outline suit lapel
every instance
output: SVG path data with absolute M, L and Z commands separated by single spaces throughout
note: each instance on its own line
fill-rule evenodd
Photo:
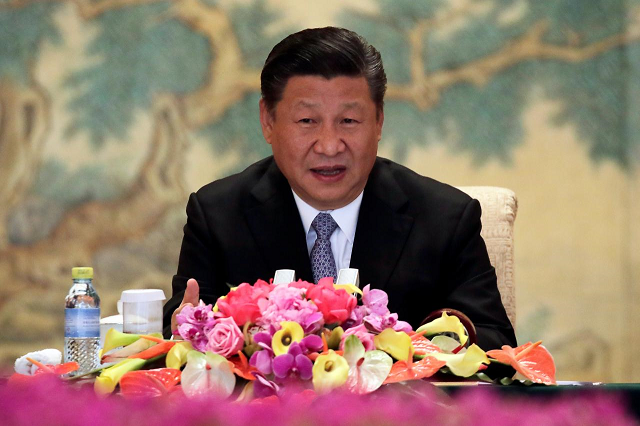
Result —
M 402 213 L 402 209 L 409 201 L 404 193 L 395 180 L 388 168 L 381 160 L 377 159 L 365 188 L 357 224 L 355 240 L 351 258 L 350 267 L 359 269 L 362 286 L 370 283 L 372 288 L 384 288 L 388 282 L 398 262 L 413 224 L 413 218 L 406 214 Z
M 312 281 L 311 267 L 306 244 L 306 235 L 289 184 L 277 167 L 274 160 L 271 165 L 251 193 L 257 202 L 245 210 L 245 217 L 255 240 L 268 266 L 274 274 L 277 269 L 296 269 L 296 277 Z

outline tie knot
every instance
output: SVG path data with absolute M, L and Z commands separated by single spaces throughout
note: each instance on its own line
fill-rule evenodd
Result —
M 311 225 L 315 230 L 317 234 L 317 238 L 324 240 L 328 240 L 337 227 L 338 226 L 330 214 L 326 213 L 319 213 L 313 221 Z

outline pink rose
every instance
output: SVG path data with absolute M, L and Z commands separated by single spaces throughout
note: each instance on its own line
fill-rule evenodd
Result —
M 306 296 L 316 304 L 320 312 L 322 312 L 325 324 L 342 323 L 348 319 L 357 304 L 357 299 L 353 296 L 349 294 L 343 289 L 336 290 L 333 286 L 333 278 L 329 277 L 321 279 L 317 285 L 310 287 L 307 291 Z
M 244 342 L 244 337 L 242 332 L 232 318 L 221 318 L 216 323 L 207 336 L 208 338 L 208 342 L 205 350 L 213 352 L 228 358 L 234 355 L 243 348 Z
M 229 292 L 225 298 L 219 299 L 217 303 L 219 312 L 223 317 L 232 317 L 238 326 L 242 326 L 248 322 L 253 324 L 260 316 L 260 310 L 258 306 L 258 301 L 267 297 L 273 286 L 259 279 L 253 286 L 247 283 L 240 284 L 236 289 Z
M 362 343 L 366 351 L 370 351 L 375 349 L 374 335 L 368 332 L 367 328 L 363 324 L 358 326 L 347 329 L 343 334 L 340 343 L 340 349 L 344 349 L 344 344 L 347 337 L 351 335 L 355 335 Z

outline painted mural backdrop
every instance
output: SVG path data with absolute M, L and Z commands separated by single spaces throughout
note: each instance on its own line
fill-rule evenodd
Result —
M 493 185 L 510 187 L 518 194 L 520 206 L 516 226 L 517 335 L 521 341 L 542 338 L 556 357 L 560 379 L 640 381 L 640 370 L 632 356 L 640 350 L 637 305 L 640 293 L 640 203 L 638 169 L 640 158 L 640 0 L 555 1 L 495 0 L 379 0 L 304 2 L 289 0 L 208 1 L 204 0 L 1 0 L 0 9 L 0 361 L 4 367 L 26 351 L 46 347 L 62 347 L 63 298 L 70 284 L 70 268 L 77 265 L 94 265 L 105 316 L 113 314 L 121 290 L 132 288 L 162 288 L 170 294 L 170 278 L 176 269 L 187 194 L 213 179 L 238 171 L 271 152 L 261 136 L 257 116 L 260 68 L 271 47 L 285 35 L 308 26 L 340 25 L 356 30 L 381 50 L 389 79 L 381 153 L 432 177 L 457 185 Z

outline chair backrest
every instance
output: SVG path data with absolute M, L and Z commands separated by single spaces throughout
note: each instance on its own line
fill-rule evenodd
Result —
M 467 186 L 458 188 L 480 202 L 482 209 L 482 229 L 481 234 L 486 243 L 490 260 L 496 271 L 498 286 L 505 309 L 514 329 L 516 325 L 516 309 L 514 271 L 514 239 L 513 235 L 515 218 L 517 213 L 517 199 L 514 192 L 506 188 L 482 186 Z

